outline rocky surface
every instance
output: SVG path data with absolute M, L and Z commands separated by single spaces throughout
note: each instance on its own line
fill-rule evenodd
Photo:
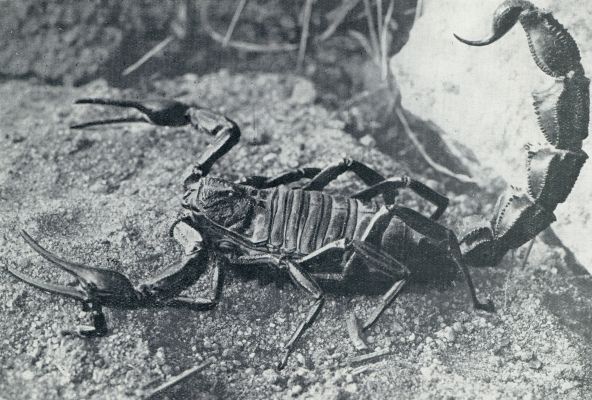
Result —
M 483 1 L 478 4 L 470 0 L 436 1 L 424 1 L 424 13 L 414 27 L 407 45 L 393 60 L 392 67 L 401 89 L 403 106 L 442 128 L 443 134 L 465 145 L 475 153 L 480 164 L 474 167 L 475 177 L 483 177 L 483 167 L 489 168 L 492 176 L 500 176 L 513 184 L 524 186 L 525 158 L 524 143 L 544 141 L 538 127 L 530 93 L 550 85 L 552 80 L 541 72 L 532 60 L 524 33 L 519 25 L 495 44 L 481 48 L 469 47 L 455 40 L 452 33 L 471 39 L 479 39 L 488 35 L 493 12 L 500 2 L 496 0 Z M 568 200 L 556 209 L 557 222 L 552 226 L 563 242 L 571 249 L 582 264 L 592 271 L 592 248 L 588 245 L 592 232 L 592 214 L 588 205 L 592 199 L 592 163 L 588 162 L 582 170 L 578 181 Z M 589 77 L 592 70 L 592 51 L 589 45 L 592 39 L 592 30 L 588 22 L 592 16 L 592 5 L 576 1 L 538 0 L 533 3 L 552 11 L 556 17 L 569 31 L 579 45 L 583 65 Z M 584 149 L 589 155 L 592 151 L 592 140 L 588 139 L 584 144 Z
M 24 0 L 16 2 L 3 2 L 0 6 L 0 32 L 4 40 L 0 45 L 0 74 L 14 77 L 35 76 L 47 81 L 74 84 L 87 81 L 101 75 L 112 80 L 118 80 L 120 72 L 149 49 L 168 35 L 177 16 L 180 2 L 173 1 L 153 2 L 148 1 L 136 2 L 119 2 L 115 1 L 95 2 L 61 2 Z
M 68 124 L 111 114 L 100 107 L 71 106 L 74 98 L 93 96 L 142 96 L 136 93 L 116 91 L 100 80 L 75 90 L 13 81 L 0 84 L 0 292 L 0 397 L 8 399 L 143 398 L 152 389 L 190 367 L 211 361 L 207 368 L 160 396 L 171 398 L 323 398 L 330 399 L 415 398 L 583 399 L 592 393 L 591 346 L 592 283 L 589 276 L 576 276 L 568 269 L 569 258 L 563 249 L 542 244 L 535 246 L 526 269 L 520 269 L 524 248 L 507 256 L 498 267 L 472 271 L 481 297 L 490 296 L 498 307 L 495 314 L 472 311 L 463 280 L 454 285 L 411 285 L 366 337 L 371 349 L 384 355 L 360 363 L 351 358 L 358 355 L 347 335 L 345 317 L 350 309 L 363 318 L 379 300 L 376 294 L 330 291 L 325 308 L 282 372 L 274 371 L 280 348 L 306 312 L 310 302 L 293 285 L 282 279 L 279 285 L 242 279 L 235 272 L 227 278 L 222 302 L 215 310 L 201 313 L 172 310 L 107 311 L 111 334 L 98 340 L 59 336 L 59 331 L 82 320 L 77 303 L 38 291 L 13 279 L 3 268 L 11 264 L 32 275 L 56 282 L 67 282 L 67 277 L 31 251 L 17 234 L 24 227 L 48 249 L 68 259 L 123 272 L 136 282 L 152 275 L 179 256 L 179 250 L 168 236 L 168 227 L 180 209 L 181 177 L 209 139 L 184 128 L 160 129 L 142 124 L 73 132 Z M 232 75 L 222 71 L 217 74 L 160 82 L 150 96 L 186 93 L 182 100 L 196 102 L 232 116 L 243 128 L 243 141 L 213 169 L 212 173 L 229 179 L 248 174 L 272 174 L 302 165 L 322 165 L 345 154 L 370 164 L 388 176 L 411 172 L 365 142 L 366 146 L 343 132 L 343 122 L 331 118 L 332 113 L 314 103 L 316 93 L 310 83 L 299 78 L 271 75 Z M 487 211 L 476 197 L 453 192 L 439 182 L 427 183 L 452 198 L 444 223 L 451 225 L 469 215 Z M 349 174 L 330 186 L 333 192 L 350 193 L 361 184 Z M 414 197 L 402 192 L 401 201 L 415 208 L 426 210 Z M 188 292 L 194 297 L 207 287 L 204 281 Z

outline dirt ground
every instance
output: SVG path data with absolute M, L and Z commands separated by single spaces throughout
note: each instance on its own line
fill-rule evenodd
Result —
M 285 279 L 278 284 L 231 275 L 226 281 L 222 303 L 213 311 L 198 313 L 170 309 L 106 312 L 111 331 L 107 337 L 92 340 L 60 336 L 60 330 L 81 321 L 79 306 L 72 301 L 38 291 L 13 279 L 4 268 L 7 264 L 52 282 L 67 282 L 67 277 L 30 250 L 17 233 L 23 227 L 46 248 L 70 260 L 121 271 L 138 283 L 179 257 L 179 250 L 167 232 L 179 209 L 182 176 L 209 139 L 186 128 L 159 129 L 146 125 L 112 127 L 85 131 L 69 130 L 69 124 L 109 114 L 99 107 L 71 105 L 74 98 L 94 96 L 143 96 L 132 92 L 121 92 L 98 80 L 80 88 L 52 87 L 25 81 L 8 81 L 0 84 L 0 315 L 0 399 L 145 398 L 151 390 L 189 368 L 210 361 L 210 365 L 159 397 L 208 399 L 309 398 L 340 399 L 415 398 L 592 399 L 592 329 L 592 279 L 574 265 L 569 251 L 537 242 L 525 269 L 520 268 L 525 249 L 508 254 L 498 267 L 472 271 L 480 297 L 491 297 L 498 309 L 492 314 L 472 310 L 463 280 L 451 285 L 410 285 L 367 336 L 371 352 L 382 352 L 375 360 L 355 361 L 358 355 L 347 335 L 346 316 L 349 310 L 364 318 L 379 299 L 376 293 L 329 291 L 325 309 L 301 342 L 284 371 L 275 371 L 281 347 L 309 308 L 309 300 Z M 302 165 L 322 166 L 344 155 L 366 162 L 389 176 L 410 173 L 422 180 L 421 171 L 411 171 L 370 145 L 365 145 L 343 132 L 343 123 L 314 101 L 317 94 L 311 82 L 298 77 L 258 74 L 233 75 L 222 71 L 206 76 L 187 75 L 174 81 L 162 81 L 150 96 L 185 93 L 181 100 L 196 102 L 233 117 L 243 129 L 242 142 L 216 165 L 211 174 L 231 179 L 248 174 L 273 174 Z M 491 204 L 482 204 L 492 193 L 473 196 L 451 192 L 444 183 L 431 180 L 428 184 L 451 197 L 451 205 L 444 218 L 448 226 L 474 213 L 487 212 Z M 350 193 L 361 184 L 348 174 L 330 187 L 335 193 Z M 400 201 L 412 207 L 426 210 L 413 196 L 403 193 Z M 196 296 L 205 286 L 204 281 L 188 293 Z

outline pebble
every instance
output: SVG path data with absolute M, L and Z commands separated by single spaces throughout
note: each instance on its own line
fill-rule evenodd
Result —
M 541 369 L 543 365 L 541 361 L 539 360 L 533 360 L 528 363 L 529 367 L 534 370 L 539 370 Z
M 458 333 L 463 331 L 463 326 L 460 322 L 456 322 L 452 325 L 452 329 L 456 332 Z
M 292 386 L 290 390 L 290 394 L 293 396 L 297 396 L 298 395 L 303 391 L 303 387 L 301 385 L 295 384 L 297 385 Z
M 456 336 L 454 331 L 451 327 L 447 327 L 443 330 L 443 334 L 442 335 L 444 339 L 451 343 L 455 341 Z
M 275 153 L 269 153 L 264 156 L 263 155 L 262 161 L 265 163 L 269 163 L 276 159 L 277 158 L 277 154 Z
M 356 383 L 351 383 L 345 386 L 345 391 L 349 393 L 355 393 L 358 391 L 358 387 Z
M 294 357 L 295 359 L 300 365 L 304 365 L 305 364 L 305 360 L 304 356 L 300 353 L 296 353 Z
M 23 372 L 21 376 L 23 380 L 25 380 L 29 381 L 33 379 L 34 379 L 35 375 L 33 371 L 29 370 L 27 370 Z
M 302 79 L 297 81 L 293 88 L 291 96 L 289 101 L 294 104 L 306 104 L 313 103 L 317 97 L 317 93 L 313 83 L 307 80 Z
M 400 333 L 404 331 L 404 330 L 403 326 L 399 323 L 398 322 L 394 322 L 392 326 L 393 332 L 396 333 Z
M 376 145 L 376 141 L 373 136 L 369 135 L 366 135 L 359 139 L 360 144 L 361 144 L 366 147 L 373 147 Z
M 411 333 L 408 338 L 407 340 L 411 343 L 415 342 L 416 338 L 416 335 L 413 333 Z
M 518 356 L 521 361 L 529 361 L 533 359 L 534 357 L 534 353 L 531 351 L 525 350 L 518 353 Z
M 274 370 L 270 368 L 271 369 L 268 369 L 264 370 L 262 374 L 265 380 L 269 383 L 273 383 L 277 382 L 279 377 L 278 373 Z

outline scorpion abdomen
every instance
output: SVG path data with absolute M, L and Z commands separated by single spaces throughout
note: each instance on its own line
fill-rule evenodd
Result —
M 377 210 L 377 206 L 372 203 L 365 203 L 355 199 L 329 195 L 316 191 L 307 191 L 280 186 L 274 189 L 266 208 L 265 212 L 269 213 L 267 229 L 269 233 L 268 240 L 271 246 L 287 252 L 296 252 L 302 254 L 308 254 L 318 249 L 332 241 L 344 238 L 349 239 L 361 237 Z

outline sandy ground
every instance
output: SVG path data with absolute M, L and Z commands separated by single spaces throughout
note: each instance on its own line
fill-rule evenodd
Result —
M 573 273 L 573 262 L 564 249 L 537 243 L 525 269 L 520 268 L 524 248 L 507 256 L 498 267 L 472 271 L 481 297 L 492 297 L 498 312 L 489 314 L 472 310 L 462 279 L 455 285 L 411 285 L 367 336 L 371 351 L 384 351 L 383 357 L 357 363 L 351 358 L 359 355 L 348 338 L 345 317 L 350 309 L 363 318 L 376 303 L 377 294 L 329 292 L 326 306 L 283 372 L 274 371 L 280 348 L 307 310 L 310 301 L 284 279 L 281 285 L 241 279 L 234 273 L 226 280 L 223 302 L 215 310 L 201 313 L 172 310 L 107 311 L 111 334 L 98 340 L 59 336 L 59 331 L 81 321 L 79 306 L 72 301 L 38 291 L 13 279 L 3 268 L 12 264 L 32 275 L 56 282 L 67 282 L 67 278 L 31 251 L 16 233 L 23 227 L 51 251 L 75 261 L 122 271 L 137 283 L 179 257 L 179 250 L 168 236 L 168 227 L 180 209 L 181 177 L 208 141 L 187 128 L 159 129 L 147 125 L 123 126 L 79 132 L 67 129 L 71 123 L 107 115 L 100 107 L 71 106 L 74 98 L 90 96 L 137 96 L 131 92 L 121 93 L 98 81 L 81 88 L 71 89 L 12 81 L 0 85 L 0 286 L 0 399 L 142 398 L 157 386 L 185 370 L 209 360 L 210 366 L 160 396 L 166 398 L 323 398 L 327 399 L 424 398 L 550 398 L 575 399 L 592 398 L 591 327 L 592 279 Z M 199 78 L 193 75 L 158 84 L 162 96 L 185 92 L 184 101 L 195 101 L 233 117 L 243 127 L 243 140 L 211 173 L 228 178 L 249 174 L 272 174 L 306 164 L 321 166 L 346 154 L 376 167 L 388 176 L 411 172 L 374 148 L 364 146 L 341 131 L 344 125 L 315 103 L 315 89 L 304 79 L 274 75 L 230 75 L 224 71 Z M 439 182 L 428 183 L 452 198 L 445 222 L 450 224 L 481 210 L 480 198 L 450 192 Z M 361 185 L 348 174 L 330 187 L 335 192 L 348 193 Z M 413 207 L 425 207 L 405 193 L 400 200 Z M 195 296 L 206 286 L 203 282 L 189 292 Z

